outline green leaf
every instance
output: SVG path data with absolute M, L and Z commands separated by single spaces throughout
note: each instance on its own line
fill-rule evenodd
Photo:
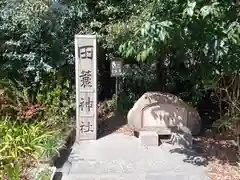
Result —
M 137 61 L 141 61 L 141 54 L 138 54 L 137 57 Z
M 217 75 L 220 75 L 220 71 L 216 69 L 215 72 Z
M 149 31 L 151 26 L 151 24 L 148 20 L 145 24 L 145 27 L 146 31 Z
M 133 50 L 132 46 L 131 49 L 130 47 L 126 53 L 126 57 L 130 57 L 132 54 Z
M 212 11 L 212 7 L 210 6 L 204 6 L 200 9 L 200 13 L 203 17 L 204 18 L 209 15 Z
M 186 10 L 188 15 L 191 17 L 193 16 L 195 7 L 196 6 L 196 2 L 194 1 L 192 2 L 188 2 L 187 9 Z
M 145 29 L 143 27 L 141 30 L 141 35 L 144 36 L 145 34 Z
M 166 32 L 164 29 L 162 29 L 159 34 L 160 39 L 161 41 L 165 41 L 167 33 Z
M 163 21 L 159 23 L 161 25 L 159 26 L 169 27 L 173 25 L 174 24 L 170 21 L 166 20 L 167 21 Z
M 146 50 L 142 52 L 141 55 L 141 60 L 144 61 L 147 59 L 148 53 Z

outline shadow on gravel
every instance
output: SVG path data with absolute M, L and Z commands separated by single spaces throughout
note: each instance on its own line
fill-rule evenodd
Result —
M 218 132 L 211 131 L 207 132 L 206 132 L 201 136 L 195 138 L 195 143 L 199 148 L 200 146 L 202 150 L 206 155 L 208 161 L 219 160 L 217 161 L 221 164 L 229 164 L 235 166 L 237 166 L 239 161 L 238 149 L 236 141 L 236 137 L 235 135 L 230 133 L 222 134 Z
M 197 150 L 192 149 L 176 148 L 171 150 L 170 149 L 170 153 L 174 153 L 183 154 L 185 155 L 185 157 L 183 161 L 187 163 L 190 163 L 197 166 L 206 166 L 208 164 L 207 160 L 204 156 L 197 152 L 195 151 Z
M 194 138 L 192 150 L 177 148 L 170 151 L 172 153 L 177 153 L 186 155 L 186 157 L 183 162 L 186 162 L 191 163 L 199 166 L 201 165 L 205 166 L 209 164 L 209 162 L 216 161 L 216 160 L 221 164 L 229 164 L 235 166 L 237 166 L 239 161 L 237 145 L 234 142 L 234 136 L 230 135 L 225 135 L 217 133 L 211 132 L 205 132 L 202 136 L 196 137 Z
M 127 124 L 127 122 L 126 118 L 125 118 L 121 116 L 111 116 L 107 118 L 99 121 L 98 128 L 98 139 L 99 139 L 115 132 L 125 125 Z

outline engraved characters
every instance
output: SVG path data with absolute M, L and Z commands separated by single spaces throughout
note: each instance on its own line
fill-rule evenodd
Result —
M 88 133 L 94 133 L 94 119 L 96 115 L 94 113 L 94 103 L 97 103 L 93 101 L 94 97 L 94 93 L 90 91 L 93 90 L 94 86 L 94 75 L 93 71 L 92 66 L 82 66 L 79 72 L 79 80 L 80 92 L 81 92 L 80 96 L 80 100 L 78 105 L 79 109 L 79 123 L 78 127 L 81 134 Z M 93 46 L 89 45 L 87 46 L 82 46 L 78 47 L 78 56 L 80 61 L 85 59 L 84 63 L 92 63 L 94 56 L 94 50 Z
M 90 70 L 87 71 L 83 70 L 82 70 L 80 74 L 80 82 L 81 82 L 80 86 L 84 88 L 88 87 L 92 87 L 92 74 Z

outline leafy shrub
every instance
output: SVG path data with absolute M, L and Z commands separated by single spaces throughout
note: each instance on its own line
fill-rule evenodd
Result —
M 27 87 L 17 81 L 7 81 L 1 82 L 1 86 L 4 87 L 3 106 L 0 112 L 1 113 L 0 126 L 0 135 L 2 138 L 0 141 L 0 159 L 1 161 L 0 168 L 5 177 L 17 177 L 14 179 L 21 179 L 20 176 L 25 172 L 24 168 L 28 168 L 28 164 L 38 163 L 40 161 L 47 161 L 58 153 L 59 148 L 63 146 L 63 141 L 62 139 L 69 130 L 69 118 L 74 111 L 75 105 L 74 101 L 75 94 L 73 95 L 69 85 L 69 81 L 61 80 L 57 79 L 57 75 L 51 72 L 46 74 L 44 80 L 40 80 L 40 83 L 34 86 Z
M 2 115 L 11 115 L 15 119 L 21 122 L 36 122 L 40 120 L 46 121 L 51 126 L 63 123 L 69 123 L 69 117 L 74 114 L 75 102 L 75 94 L 70 88 L 68 80 L 62 82 L 54 78 L 54 76 L 49 79 L 41 80 L 38 86 L 34 88 L 30 86 L 28 88 L 21 83 L 17 81 L 6 81 L 1 83 L 4 88 L 4 99 L 5 101 L 4 108 L 0 111 Z M 49 74 L 50 77 L 53 74 Z
M 59 130 L 52 130 L 46 127 L 46 122 L 30 123 L 21 123 L 14 121 L 9 117 L 1 117 L 0 122 L 0 137 L 1 135 L 0 144 L 0 170 L 5 176 L 9 177 L 13 177 L 19 167 L 21 169 L 21 172 L 24 172 L 23 168 L 28 166 L 27 162 L 31 164 L 37 163 L 39 158 L 43 155 L 42 153 L 47 145 L 50 139 L 57 138 L 55 137 L 59 134 Z M 51 149 L 57 148 L 56 146 Z
M 20 121 L 28 120 L 34 117 L 35 114 L 39 107 L 39 105 L 33 105 L 31 97 L 29 91 L 30 87 L 26 87 L 21 83 L 17 81 L 14 82 L 10 80 L 6 81 L 1 81 L 1 84 L 4 88 L 4 92 L 3 96 L 4 102 L 3 106 L 1 110 L 1 114 L 5 115 L 8 114 L 12 114 L 10 115 L 15 117 L 13 118 Z
M 214 125 L 219 131 L 234 131 L 240 123 L 240 86 L 239 81 L 240 83 L 240 76 L 238 71 L 237 73 L 233 73 L 233 75 L 228 77 L 224 76 L 220 76 L 218 81 L 215 85 L 215 94 L 216 94 L 219 101 L 220 115 L 220 119 L 215 122 Z
M 47 122 L 47 124 L 52 126 L 57 125 L 68 125 L 70 117 L 73 116 L 75 107 L 75 93 L 71 90 L 69 85 L 69 81 L 65 81 L 62 85 L 53 81 L 48 83 L 41 82 L 39 89 L 36 96 L 36 103 L 41 105 L 41 119 Z

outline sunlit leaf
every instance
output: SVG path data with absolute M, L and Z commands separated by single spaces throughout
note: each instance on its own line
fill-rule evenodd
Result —
M 188 2 L 187 9 L 187 13 L 191 18 L 193 16 L 195 7 L 196 6 L 196 2 L 194 1 L 192 2 Z

